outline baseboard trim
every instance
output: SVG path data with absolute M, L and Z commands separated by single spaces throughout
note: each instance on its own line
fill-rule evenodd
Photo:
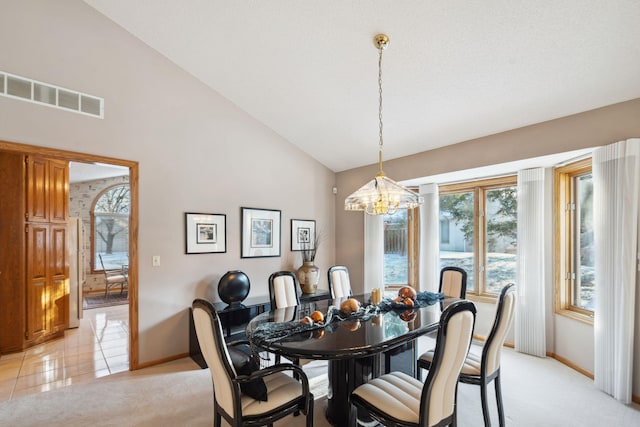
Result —
M 591 372 L 579 366 L 567 359 L 552 352 L 547 352 L 547 356 L 551 357 L 560 362 L 582 374 L 593 380 L 595 375 Z
M 132 371 L 146 368 L 173 361 L 187 357 L 189 357 L 189 352 L 160 359 L 158 359 L 148 362 L 143 363 L 131 368 Z

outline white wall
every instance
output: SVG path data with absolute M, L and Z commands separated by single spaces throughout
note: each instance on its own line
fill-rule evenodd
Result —
M 5 71 L 105 98 L 105 120 L 97 119 L 0 96 L 0 140 L 106 156 L 139 162 L 140 215 L 139 238 L 139 359 L 142 364 L 188 352 L 188 308 L 195 297 L 209 296 L 217 300 L 217 281 L 227 270 L 238 269 L 245 271 L 251 279 L 251 296 L 268 294 L 267 279 L 272 272 L 283 269 L 296 269 L 300 263 L 297 253 L 290 252 L 290 218 L 315 219 L 326 237 L 318 253 L 317 264 L 325 271 L 334 262 L 334 174 L 221 96 L 198 81 L 81 1 L 24 0 L 4 3 L 0 15 L 0 67 Z M 240 206 L 276 209 L 282 210 L 281 258 L 240 259 Z M 227 214 L 227 254 L 184 255 L 184 212 L 205 212 Z M 151 267 L 152 255 L 161 255 L 161 267 Z M 324 273 L 320 287 L 328 288 Z

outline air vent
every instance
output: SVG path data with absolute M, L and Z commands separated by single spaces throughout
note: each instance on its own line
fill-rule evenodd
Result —
M 103 119 L 104 114 L 104 99 L 46 83 L 41 82 L 24 77 L 0 71 L 0 96 L 21 100 L 86 115 Z

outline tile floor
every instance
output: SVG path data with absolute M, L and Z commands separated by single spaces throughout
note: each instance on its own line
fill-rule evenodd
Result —
M 23 352 L 5 355 L 0 358 L 0 402 L 23 396 L 55 389 L 83 382 L 129 369 L 129 328 L 128 305 L 118 305 L 116 306 L 86 310 L 78 328 L 66 330 L 64 337 L 47 343 L 36 346 Z

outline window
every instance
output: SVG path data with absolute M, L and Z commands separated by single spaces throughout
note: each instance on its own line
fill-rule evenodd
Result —
M 503 287 L 510 283 L 516 283 L 517 213 L 516 176 L 453 184 L 440 187 L 440 215 L 441 233 L 444 229 L 442 223 L 447 222 L 448 236 L 440 238 L 440 268 L 447 266 L 454 266 L 462 268 L 467 272 L 467 295 L 495 297 Z
M 591 322 L 593 317 L 595 304 L 594 295 L 594 261 L 593 228 L 593 182 L 591 168 L 591 159 L 587 159 L 557 168 L 555 172 L 556 198 L 555 212 L 556 216 L 556 311 L 574 318 Z
M 101 255 L 105 269 L 120 269 L 124 265 L 128 265 L 129 239 L 130 188 L 128 184 L 119 185 L 108 188 L 97 197 L 92 211 L 92 230 L 93 266 L 94 271 L 102 271 L 99 255 Z
M 392 287 L 410 285 L 417 289 L 418 284 L 417 263 L 413 261 L 417 261 L 418 235 L 418 208 L 409 210 L 400 210 L 392 215 L 384 215 L 383 219 L 384 225 L 384 279 L 385 287 Z

